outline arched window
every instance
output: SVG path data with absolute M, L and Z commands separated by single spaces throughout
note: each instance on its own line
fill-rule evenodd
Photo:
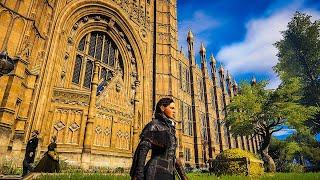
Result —
M 99 82 L 100 82 L 98 91 L 100 91 L 114 76 L 118 72 L 122 73 L 122 79 L 123 77 L 124 70 L 122 58 L 117 47 L 111 38 L 104 32 L 94 31 L 84 36 L 80 41 L 77 47 L 76 55 L 75 59 L 74 68 L 72 79 L 73 84 L 81 87 L 86 89 L 90 89 L 93 76 L 94 66 L 94 61 L 100 61 L 99 76 Z

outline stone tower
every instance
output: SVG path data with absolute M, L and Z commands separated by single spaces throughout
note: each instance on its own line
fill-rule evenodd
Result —
M 128 168 L 131 164 L 132 155 L 139 141 L 139 135 L 146 124 L 152 119 L 154 107 L 159 98 L 168 96 L 174 99 L 177 111 L 176 124 L 178 141 L 177 156 L 186 164 L 198 167 L 205 165 L 206 161 L 225 149 L 232 147 L 228 142 L 233 142 L 232 137 L 222 122 L 226 111 L 223 109 L 232 97 L 232 88 L 235 95 L 238 89 L 231 80 L 217 75 L 215 64 L 213 60 L 207 66 L 206 51 L 203 45 L 200 50 L 201 68 L 196 63 L 194 44 L 195 38 L 190 30 L 187 36 L 188 46 L 188 56 L 178 50 L 177 11 L 177 0 L 48 0 L 44 1 L 26 0 L 0 0 L 0 49 L 1 57 L 13 59 L 14 63 L 14 70 L 0 78 L 0 157 L 10 157 L 21 166 L 27 140 L 33 130 L 40 130 L 40 141 L 37 158 L 46 150 L 51 137 L 57 135 L 58 151 L 69 163 L 79 165 L 86 169 L 91 166 L 122 167 Z M 241 148 L 254 150 L 253 145 L 259 143 L 260 139 L 249 139 L 241 137 Z

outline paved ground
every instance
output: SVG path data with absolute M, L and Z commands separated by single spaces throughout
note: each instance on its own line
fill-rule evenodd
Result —
M 14 180 L 18 179 L 22 179 L 22 177 L 17 175 L 0 175 L 0 179 L 5 179 L 9 180 L 10 179 Z
M 21 179 L 25 180 L 29 180 L 33 179 L 38 176 L 42 174 L 40 173 L 31 173 L 29 174 L 23 178 L 21 176 L 17 175 L 0 175 L 0 179 L 3 180 L 23 180 Z

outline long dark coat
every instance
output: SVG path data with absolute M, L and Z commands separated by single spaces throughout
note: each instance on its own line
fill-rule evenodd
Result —
M 35 157 L 35 153 L 38 145 L 38 141 L 39 141 L 37 137 L 35 138 L 33 138 L 28 141 L 26 148 L 25 157 L 24 161 L 29 164 L 34 162 Z M 30 158 L 30 154 L 32 152 L 33 154 Z
M 175 135 L 175 128 L 171 120 L 167 119 L 164 115 L 160 114 L 156 114 L 156 118 L 151 121 L 143 130 L 140 136 L 140 142 L 134 154 L 132 166 L 130 172 L 131 177 L 141 180 L 145 179 L 148 180 L 172 180 L 175 178 L 174 171 L 176 161 L 175 160 L 175 152 L 177 145 L 177 139 Z M 152 150 L 151 159 L 145 164 L 146 157 L 149 150 Z
M 55 160 L 50 154 L 49 152 L 53 152 L 56 147 L 57 147 L 56 143 L 52 142 L 48 147 L 48 151 L 44 154 L 43 158 L 42 158 L 34 169 L 33 172 L 44 172 L 49 173 L 60 172 L 60 169 L 59 160 Z

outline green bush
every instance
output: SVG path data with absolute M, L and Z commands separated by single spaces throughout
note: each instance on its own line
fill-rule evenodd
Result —
M 286 164 L 285 168 L 285 172 L 291 172 L 300 173 L 304 172 L 304 166 L 299 164 L 293 163 L 290 163 Z
M 10 158 L 6 156 L 2 156 L 0 160 L 0 174 L 9 175 L 18 175 L 22 174 L 22 168 L 16 163 L 19 162 L 18 159 L 14 158 L 15 157 Z
M 114 169 L 114 173 L 120 173 L 120 174 L 125 172 L 125 169 L 122 167 L 118 167 Z
M 250 175 L 254 176 L 263 174 L 264 170 L 262 165 L 262 161 L 258 159 L 258 157 L 254 154 L 250 152 L 236 148 L 234 149 L 228 149 L 217 155 L 216 160 L 214 160 L 212 165 L 213 165 L 212 169 L 215 174 L 219 176 L 222 175 Z M 248 166 L 250 167 L 247 167 L 247 162 L 245 161 L 249 161 Z

